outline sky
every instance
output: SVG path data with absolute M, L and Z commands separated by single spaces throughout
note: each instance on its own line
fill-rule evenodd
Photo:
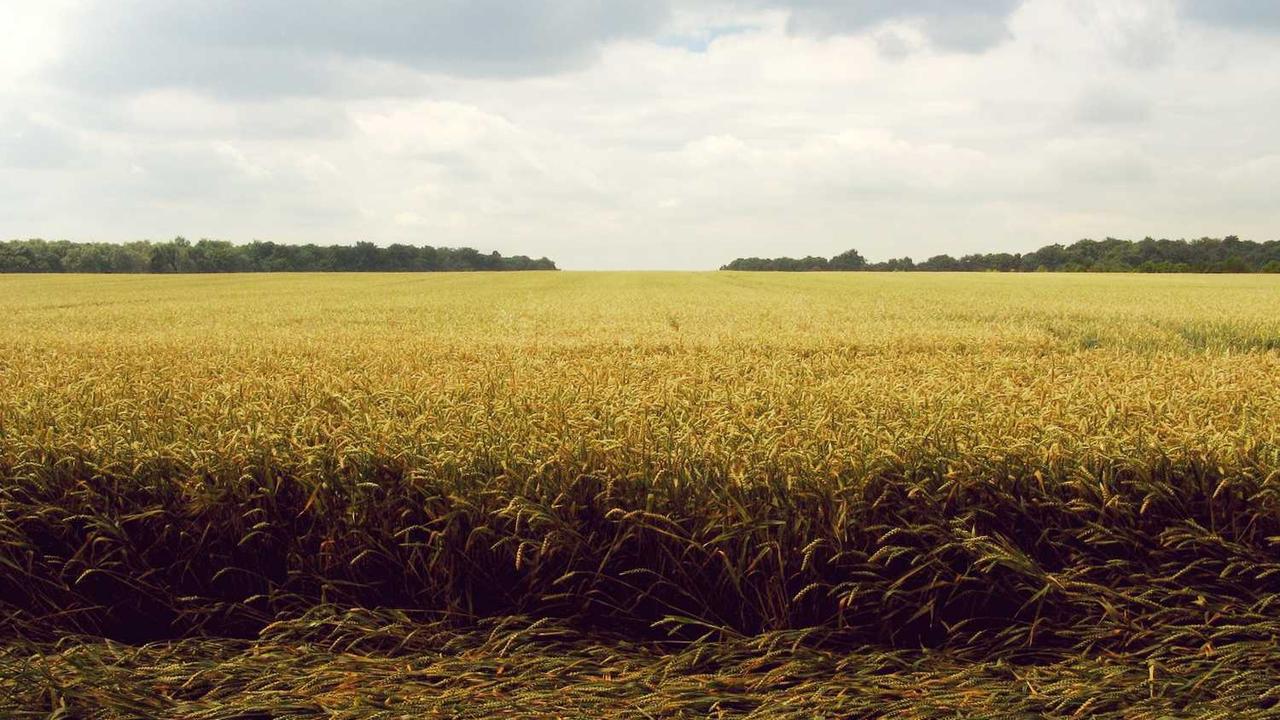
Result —
M 739 256 L 831 255 L 853 247 L 870 259 L 1028 250 L 1081 238 L 1238 236 L 1259 241 L 1280 237 L 1280 3 L 1270 0 L 376 0 L 0 0 L 0 237 L 114 241 L 206 237 L 239 242 L 425 244 L 551 257 L 564 269 L 713 269 Z

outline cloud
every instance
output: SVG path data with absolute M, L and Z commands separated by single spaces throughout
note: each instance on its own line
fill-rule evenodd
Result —
M 1022 4 L 1022 0 L 967 0 L 963 2 L 952 0 L 764 0 L 769 6 L 790 10 L 789 29 L 794 33 L 821 36 L 862 33 L 887 24 L 899 23 L 915 28 L 933 45 L 941 50 L 974 53 L 986 51 L 1010 37 L 1007 21 L 1012 13 Z M 892 45 L 890 50 L 899 50 L 901 45 Z
M 1084 185 L 1091 190 L 1096 187 L 1142 183 L 1153 180 L 1154 173 L 1150 162 L 1143 152 L 1131 143 L 1105 138 L 1060 138 L 1052 141 L 1047 145 L 1045 155 L 1050 165 L 1068 185 Z
M 130 91 L 159 88 L 191 88 L 228 96 L 255 96 L 360 93 L 422 92 L 421 80 L 401 70 L 469 76 L 519 77 L 553 73 L 584 66 L 610 41 L 632 37 L 649 37 L 658 31 L 670 12 L 663 2 L 634 3 L 622 0 L 345 0 L 301 4 L 287 0 L 94 0 L 79 16 L 70 45 L 74 50 L 60 67 L 60 78 L 87 90 Z
M 1099 86 L 1088 89 L 1077 98 L 1072 109 L 1072 120 L 1085 125 L 1104 126 L 1113 126 L 1136 125 L 1144 123 L 1151 118 L 1152 112 L 1150 101 L 1139 95 L 1122 91 L 1113 87 Z
M 92 118 L 100 129 L 116 132 L 145 133 L 153 139 L 273 139 L 286 140 L 340 138 L 350 130 L 350 120 L 343 108 L 323 99 L 285 97 L 228 103 L 187 89 L 159 89 L 132 94 L 104 107 L 98 106 Z
M 45 119 L 22 113 L 0 119 L 0 167 L 27 170 L 59 169 L 73 166 L 86 150 L 75 132 Z
M 1182 13 L 1190 19 L 1212 25 L 1235 30 L 1256 31 L 1280 31 L 1280 4 L 1272 0 L 1181 0 L 1179 7 Z
M 705 25 L 692 32 L 677 32 L 664 34 L 656 38 L 658 44 L 671 47 L 678 47 L 696 53 L 705 53 L 713 42 L 718 39 L 756 30 L 755 26 L 744 24 L 735 24 L 731 25 Z
M 1274 238 L 1280 86 L 1280 44 L 1255 29 L 1270 27 L 1265 17 L 1169 0 L 1028 0 L 978 1 L 670 0 L 670 6 L 590 0 L 287 3 L 283 0 L 56 0 L 62 9 L 0 1 L 0 27 L 13 27 L 5 13 L 22 4 L 22 45 L 0 52 L 0 167 L 0 212 L 11 235 L 117 240 L 183 235 L 296 242 L 413 242 L 552 256 L 565 268 L 711 268 L 739 255 L 830 254 L 855 246 L 871 257 L 1027 249 L 1089 235 L 1199 235 L 1225 226 L 1244 237 Z
M 1167 60 L 1175 48 L 1178 31 L 1178 16 L 1172 0 L 1086 0 L 1075 5 L 1098 34 L 1104 46 L 1114 58 L 1131 67 L 1146 68 L 1158 66 Z
M 1280 191 L 1280 152 L 1250 159 L 1242 163 L 1223 168 L 1219 173 L 1219 181 L 1216 185 L 1217 191 L 1226 197 L 1220 200 L 1228 200 L 1238 205 L 1249 206 L 1274 213 L 1275 198 Z

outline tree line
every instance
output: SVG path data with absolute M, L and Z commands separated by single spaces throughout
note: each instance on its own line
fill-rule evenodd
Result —
M 800 258 L 740 258 L 722 266 L 720 270 L 763 271 L 988 271 L 1013 272 L 1124 272 L 1177 273 L 1280 273 L 1280 241 L 1257 242 L 1241 240 L 1234 235 L 1222 239 L 1204 238 L 1193 240 L 1146 239 L 1133 241 L 1110 238 L 1100 241 L 1084 239 L 1070 245 L 1054 244 L 1029 253 L 998 253 L 970 254 L 957 258 L 944 254 L 916 263 L 909 256 L 870 263 L 854 249 L 829 258 L 811 256 Z
M 533 259 L 523 255 L 503 256 L 496 252 L 485 254 L 471 248 L 453 248 L 397 244 L 381 247 L 369 242 L 358 242 L 353 245 L 293 245 L 259 241 L 243 244 L 205 239 L 192 243 L 181 236 L 169 241 L 140 241 L 124 243 L 52 241 L 37 239 L 0 242 L 0 273 L 197 273 L 264 272 L 494 271 L 557 270 L 555 263 L 545 257 Z

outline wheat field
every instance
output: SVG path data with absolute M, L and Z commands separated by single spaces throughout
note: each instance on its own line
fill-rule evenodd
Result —
M 565 273 L 130 276 L 0 276 L 0 713 L 9 718 L 782 717 L 1277 717 L 1280 702 L 1280 278 L 1254 275 Z

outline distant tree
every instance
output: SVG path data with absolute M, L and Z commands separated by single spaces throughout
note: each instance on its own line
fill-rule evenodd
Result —
M 422 270 L 431 271 L 436 271 L 441 269 L 441 260 L 439 251 L 435 248 L 430 246 L 424 246 L 418 250 L 418 261 Z
M 483 254 L 471 248 L 439 248 L 398 244 L 385 248 L 363 241 L 350 246 L 289 245 L 257 240 L 243 246 L 204 238 L 194 245 L 181 236 L 171 241 L 155 242 L 143 241 L 123 244 L 52 242 L 37 239 L 0 242 L 0 272 L 174 273 L 179 272 L 385 271 L 556 270 L 556 263 L 545 257 L 535 260 L 523 255 L 505 257 L 497 252 Z M 825 264 L 824 258 L 809 258 L 807 262 Z
M 968 254 L 956 259 L 949 255 L 936 255 L 917 265 L 908 258 L 897 258 L 870 264 L 854 249 L 831 258 L 823 269 L 822 258 L 738 258 L 721 269 L 755 271 L 783 270 L 792 271 L 820 269 L 836 270 L 914 271 L 1083 272 L 1206 272 L 1229 273 L 1260 272 L 1280 265 L 1280 241 L 1257 242 L 1241 240 L 1233 234 L 1221 239 L 1201 238 L 1192 241 L 1146 238 L 1136 242 L 1109 237 L 1099 241 L 1083 239 L 1067 246 L 1054 243 L 1027 254 L 1005 253 Z
M 4 272 L 21 273 L 36 272 L 31 251 L 26 247 L 19 245 L 14 242 L 0 246 L 0 267 Z
M 892 258 L 884 262 L 871 264 L 867 266 L 868 269 L 878 271 L 910 271 L 915 269 L 915 265 L 910 257 L 904 257 L 902 258 Z
M 379 269 L 394 270 L 419 270 L 419 257 L 417 249 L 409 245 L 393 244 L 383 251 L 381 265 L 386 266 Z
M 149 246 L 149 261 L 150 271 L 154 273 L 172 273 L 188 271 L 192 269 L 189 257 L 190 243 L 184 238 L 180 236 L 169 242 L 156 243 Z
M 377 246 L 370 242 L 364 241 L 357 241 L 350 256 L 352 264 L 350 269 L 358 271 L 371 271 L 379 269 L 379 254 Z
M 959 261 L 949 255 L 944 254 L 933 256 L 916 266 L 916 269 L 927 271 L 956 271 L 962 269 Z
M 237 272 L 247 270 L 249 265 L 246 255 L 229 242 L 201 239 L 190 249 L 189 258 L 195 272 L 207 273 L 212 272 Z
M 111 267 L 111 257 L 109 249 L 99 244 L 78 244 L 69 248 L 63 259 L 64 271 L 78 273 L 102 273 L 109 272 Z
M 138 273 L 147 271 L 151 261 L 150 244 L 144 242 L 113 246 L 110 251 L 109 272 L 116 273 Z
M 867 262 L 863 256 L 855 249 L 850 249 L 831 258 L 829 265 L 830 270 L 851 271 L 861 270 L 867 268 Z

